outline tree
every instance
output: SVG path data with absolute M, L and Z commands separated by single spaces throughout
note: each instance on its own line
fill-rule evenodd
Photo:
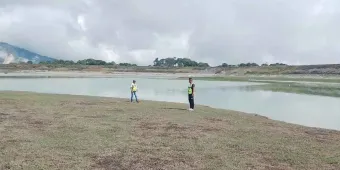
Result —
M 175 66 L 177 62 L 176 57 L 172 57 L 174 58 L 166 58 L 165 61 L 165 66 L 170 67 L 174 67 Z
M 31 61 L 27 61 L 27 64 L 33 64 L 33 62 Z
M 194 67 L 198 66 L 198 63 L 197 62 L 192 60 L 188 58 L 177 58 L 177 65 L 180 67 Z
M 244 63 L 241 63 L 237 66 L 241 67 L 245 67 L 248 66 Z
M 241 63 L 237 66 L 242 67 L 255 67 L 260 66 L 256 63 Z
M 287 64 L 281 63 L 273 63 L 275 64 L 270 64 L 270 66 L 287 66 Z
M 138 66 L 136 64 L 126 63 L 119 63 L 119 66 Z
M 155 60 L 153 62 L 153 66 L 168 67 L 209 67 L 209 65 L 208 63 L 198 62 L 192 60 L 188 58 L 181 58 L 173 57 L 170 57 L 166 58 L 161 58 L 163 59 L 155 58 Z
M 71 60 L 56 60 L 52 62 L 52 64 L 56 64 L 67 65 L 71 65 L 75 64 L 75 62 Z
M 160 59 L 159 61 L 159 58 L 156 58 L 153 63 L 155 64 L 152 66 L 164 66 L 165 62 L 165 59 Z
M 153 62 L 155 67 L 156 66 L 169 67 L 173 67 L 177 65 L 177 58 L 175 57 L 169 57 L 167 58 L 162 59 L 156 58 Z
M 88 59 L 79 60 L 76 62 L 75 62 L 72 60 L 55 60 L 52 62 L 46 61 L 48 62 L 41 62 L 38 64 L 50 64 L 67 65 L 75 65 L 73 64 L 82 65 L 89 65 L 106 66 L 112 66 L 117 65 L 114 61 L 108 62 L 101 60 L 97 60 L 92 58 L 88 58 Z M 136 64 L 126 63 L 121 63 L 118 65 L 123 66 L 137 66 Z
M 153 62 L 153 66 L 159 66 L 159 59 L 157 57 Z
M 101 60 L 96 60 L 92 58 L 88 58 L 90 59 L 81 60 L 77 61 L 77 64 L 84 65 L 106 65 L 107 63 L 105 61 Z
M 207 63 L 199 62 L 198 65 L 198 67 L 209 67 L 209 64 Z
M 223 67 L 227 67 L 230 66 L 226 63 L 222 63 L 221 67 L 222 66 Z
M 249 66 L 253 67 L 257 67 L 260 66 L 256 63 L 248 63 Z
M 113 61 L 109 62 L 107 62 L 106 65 L 115 65 L 117 64 Z
M 52 62 L 50 61 L 43 61 L 39 62 L 39 64 L 52 64 Z

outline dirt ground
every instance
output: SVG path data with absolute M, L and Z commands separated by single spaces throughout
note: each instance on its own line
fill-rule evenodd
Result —
M 286 170 L 296 169 L 301 170 L 340 169 L 340 132 L 336 131 L 305 127 L 272 120 L 259 116 L 225 110 L 215 109 L 199 105 L 194 112 L 187 111 L 187 106 L 183 104 L 143 101 L 139 103 L 131 103 L 125 99 L 118 99 L 80 96 L 42 94 L 21 92 L 0 92 L 0 169 L 101 169 L 105 170 L 114 169 L 186 169 L 241 169 Z

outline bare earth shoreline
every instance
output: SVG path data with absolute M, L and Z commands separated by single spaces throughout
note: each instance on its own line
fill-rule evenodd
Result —
M 214 74 L 189 73 L 159 73 L 137 72 L 115 72 L 111 73 L 101 72 L 79 71 L 36 71 L 28 70 L 26 71 L 20 71 L 0 74 L 0 78 L 13 77 L 13 78 L 18 77 L 32 77 L 43 78 L 80 78 L 84 77 L 93 78 L 103 78 L 118 77 L 133 76 L 154 77 L 173 77 L 171 78 L 190 76 L 199 77 L 197 76 L 203 77 L 207 77 L 214 76 Z
M 125 99 L 81 96 L 43 94 L 23 92 L 0 92 L 0 169 L 242 169 L 275 169 L 310 169 L 340 169 L 340 141 L 340 131 L 311 128 L 268 119 L 263 117 L 227 110 L 215 109 L 199 105 L 194 112 L 188 112 L 185 104 L 148 101 L 143 101 L 138 104 L 129 102 Z
M 155 72 L 114 72 L 92 71 L 56 71 L 34 70 L 16 70 L 18 71 L 6 72 L 0 71 L 0 78 L 61 78 L 100 78 L 123 77 L 134 77 L 138 76 L 145 77 L 162 77 L 166 78 L 167 77 L 172 78 L 193 77 L 197 77 L 201 79 L 207 78 L 206 80 L 210 80 L 209 78 L 216 78 L 216 80 L 234 81 L 233 78 L 246 78 L 251 80 L 253 78 L 264 78 L 281 80 L 292 79 L 298 81 L 305 80 L 303 79 L 313 80 L 313 79 L 321 81 L 324 80 L 326 81 L 331 79 L 340 82 L 340 76 L 336 75 L 318 75 L 306 74 L 300 75 L 296 74 L 292 75 L 274 75 L 276 74 L 270 75 L 225 75 L 210 73 L 195 72 L 189 73 L 177 73 Z

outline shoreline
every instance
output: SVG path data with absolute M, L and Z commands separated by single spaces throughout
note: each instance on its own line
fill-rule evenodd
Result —
M 130 102 L 129 98 L 112 97 L 102 96 L 97 96 L 77 94 L 71 94 L 51 93 L 47 93 L 28 91 L 18 91 L 4 90 L 0 90 L 0 94 L 2 93 L 6 94 L 31 95 L 51 96 L 62 97 L 78 97 L 83 98 L 96 99 L 101 100 L 99 99 L 112 100 L 117 100 L 121 101 Z M 241 116 L 248 116 L 252 117 L 252 116 L 273 121 L 279 123 L 287 124 L 296 126 L 300 126 L 305 128 L 322 129 L 322 130 L 337 131 L 340 133 L 340 129 L 334 129 L 319 127 L 310 126 L 294 123 L 287 122 L 282 120 L 277 120 L 257 113 L 253 113 L 235 110 L 220 108 L 210 106 L 201 104 L 195 104 L 195 107 L 212 109 L 213 110 L 218 110 L 228 112 L 232 112 L 240 115 Z M 168 101 L 150 100 L 140 100 L 140 103 L 144 102 L 153 103 L 169 104 L 174 105 L 180 105 L 184 106 L 183 111 L 190 111 L 186 108 L 187 103 L 175 102 Z
M 23 77 L 32 78 L 107 78 L 122 77 L 126 76 L 131 77 L 135 76 L 148 77 L 161 77 L 168 78 L 185 79 L 189 77 L 193 77 L 197 80 L 214 81 L 237 81 L 262 82 L 285 81 L 310 82 L 340 83 L 340 76 L 336 75 L 324 75 L 302 74 L 270 74 L 272 75 L 264 74 L 260 74 L 252 75 L 254 74 L 242 75 L 225 74 L 203 73 L 199 72 L 185 73 L 147 72 L 115 72 L 93 71 L 56 71 L 34 70 L 16 70 L 18 71 L 6 72 L 0 72 L 0 78 L 25 78 Z
M 170 79 L 175 80 L 185 80 L 189 77 L 195 78 L 193 80 L 210 81 L 244 82 L 250 82 L 261 83 L 264 85 L 249 85 L 247 89 L 250 90 L 274 91 L 287 93 L 302 94 L 335 97 L 340 97 L 340 77 L 334 76 L 333 77 L 327 76 L 325 77 L 313 75 L 308 76 L 304 75 L 257 75 L 239 76 L 225 75 L 223 76 L 214 74 L 202 73 L 161 73 L 139 72 L 110 72 L 112 73 L 96 71 L 95 72 L 87 71 L 37 71 L 28 70 L 24 71 L 20 71 L 0 74 L 0 79 L 31 79 L 54 78 L 138 78 L 136 77 L 143 78 Z
M 78 94 L 80 95 L 74 94 L 69 94 L 49 93 L 36 92 L 28 91 L 18 91 L 4 90 L 0 90 L 0 93 L 12 95 L 38 95 L 47 96 L 66 97 L 73 97 L 90 98 L 97 99 L 116 100 L 129 102 L 130 99 L 128 98 L 113 97 L 99 96 L 84 95 Z M 254 116 L 259 117 L 266 119 L 285 123 L 295 125 L 301 126 L 309 128 L 318 128 L 320 127 L 311 127 L 292 123 L 284 122 L 285 121 L 275 120 L 270 118 L 266 116 L 263 116 L 259 114 L 255 113 L 248 113 L 240 111 L 233 110 L 220 108 L 217 108 L 206 105 L 199 104 L 195 104 L 195 107 L 206 108 L 218 110 L 223 110 L 229 112 L 233 112 L 250 116 Z M 141 104 L 142 102 L 157 103 L 167 104 L 178 105 L 187 105 L 186 103 L 176 102 L 165 101 L 151 100 L 141 100 Z M 329 130 L 333 130 L 335 129 L 320 128 L 321 129 Z M 189 112 L 186 107 L 182 109 L 184 109 L 188 111 Z
M 337 154 L 339 149 L 340 131 L 309 127 L 268 119 L 264 117 L 228 110 L 216 109 L 199 105 L 193 113 L 186 110 L 186 105 L 168 102 L 146 101 L 139 103 L 131 103 L 125 99 L 75 95 L 47 94 L 27 92 L 8 92 L 0 91 L 0 101 L 3 105 L 0 109 L 0 146 L 4 154 L 0 156 L 0 169 L 4 167 L 15 169 L 19 168 L 30 169 L 142 169 L 157 169 L 161 168 L 184 169 L 229 169 L 311 169 L 340 169 L 340 158 Z
M 222 110 L 230 112 L 240 113 L 252 116 L 260 117 L 271 120 L 295 125 L 302 126 L 309 128 L 317 128 L 321 129 L 330 130 L 340 131 L 340 128 L 336 126 L 329 127 L 325 126 L 320 126 L 309 124 L 310 125 L 303 123 L 305 122 L 295 122 L 295 123 L 290 120 L 286 120 L 282 119 L 274 118 L 267 114 L 260 112 L 244 111 L 244 109 L 233 109 L 214 106 L 202 104 L 198 104 L 194 105 L 196 106 L 213 109 Z M 98 98 L 117 100 L 129 101 L 130 99 L 126 97 L 120 97 L 106 96 L 96 95 L 80 94 L 60 93 L 48 92 L 28 91 L 22 90 L 24 91 L 16 90 L 0 90 L 0 94 L 1 92 L 8 93 L 22 93 L 46 95 L 65 96 L 77 96 L 85 98 Z M 291 92 L 284 89 L 282 90 L 272 89 L 268 89 L 266 85 L 250 85 L 248 86 L 240 87 L 241 89 L 246 90 L 253 90 L 255 91 L 259 89 L 265 91 L 290 93 L 304 95 L 316 95 L 321 97 L 325 97 L 338 98 L 340 95 L 335 95 L 337 94 L 332 95 L 320 93 L 312 92 Z M 186 102 L 159 100 L 143 99 L 139 101 L 149 102 L 169 104 L 184 105 L 188 105 L 188 103 Z M 186 110 L 188 106 L 184 106 L 184 110 Z M 263 86 L 266 88 L 261 88 L 261 86 Z
M 110 78 L 127 76 L 131 77 L 132 76 L 155 77 L 163 77 L 176 78 L 185 76 L 189 76 L 198 77 L 196 76 L 205 77 L 210 77 L 214 75 L 214 74 L 191 73 L 161 73 L 139 72 L 114 72 L 110 73 L 104 72 L 79 71 L 16 71 L 18 72 L 13 72 L 0 74 L 0 78 L 16 78 L 16 77 L 20 78 L 24 77 L 35 78 Z
M 1 93 L 5 93 L 12 94 L 10 93 L 17 94 L 25 94 L 29 95 L 30 94 L 35 95 L 33 94 L 40 95 L 48 95 L 55 96 L 68 97 L 66 96 L 73 97 L 78 97 L 89 98 L 100 99 L 117 100 L 124 101 L 128 101 L 131 99 L 127 98 L 114 97 L 100 96 L 84 95 L 78 94 L 80 95 L 74 94 L 67 94 L 51 93 L 47 93 L 28 91 L 18 91 L 4 90 L 0 90 L 0 95 Z M 200 107 L 213 109 L 222 110 L 229 112 L 232 112 L 239 113 L 251 116 L 261 117 L 262 118 L 285 123 L 301 126 L 312 128 L 317 128 L 329 130 L 333 130 L 337 131 L 339 130 L 331 129 L 316 127 L 311 127 L 298 124 L 291 123 L 279 120 L 272 119 L 266 116 L 261 115 L 256 113 L 250 113 L 234 110 L 219 108 L 214 107 L 206 105 L 200 104 L 195 104 L 195 107 L 199 106 Z M 187 103 L 175 102 L 168 101 L 150 100 L 141 100 L 141 102 L 150 102 L 168 104 L 183 105 L 187 105 Z M 186 109 L 188 108 L 184 108 L 182 109 Z

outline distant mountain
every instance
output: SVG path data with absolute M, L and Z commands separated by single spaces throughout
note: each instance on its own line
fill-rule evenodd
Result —
M 56 60 L 56 59 L 45 56 L 40 55 L 36 53 L 29 51 L 25 49 L 14 46 L 4 42 L 0 42 L 0 64 L 4 64 L 15 63 L 31 61 L 34 63 L 45 62 L 52 61 Z

